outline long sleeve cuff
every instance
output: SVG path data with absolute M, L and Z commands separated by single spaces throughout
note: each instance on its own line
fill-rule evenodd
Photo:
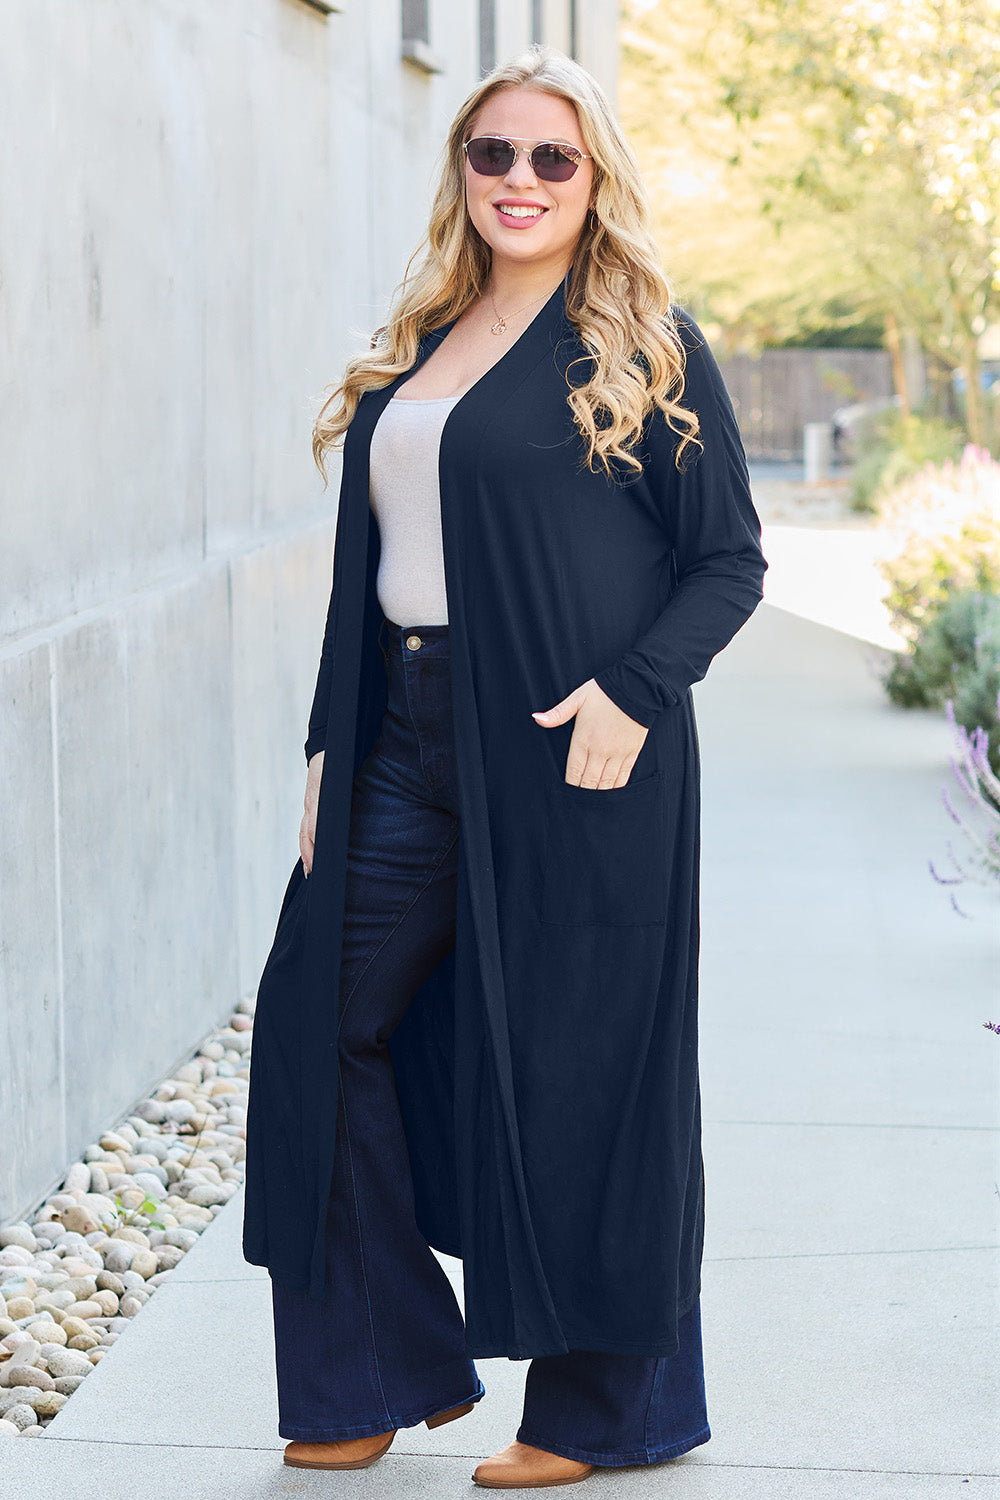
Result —
M 325 748 L 325 739 L 326 733 L 325 728 L 310 732 L 305 744 L 304 748 L 307 765 L 314 755 Z
M 594 680 L 605 693 L 625 714 L 644 727 L 651 728 L 664 703 L 653 699 L 644 680 L 630 668 L 626 657 L 593 676 Z
M 648 435 L 650 454 L 643 480 L 661 510 L 672 551 L 673 587 L 660 614 L 622 654 L 593 676 L 598 685 L 623 712 L 649 729 L 661 712 L 682 702 L 693 684 L 704 677 L 714 656 L 725 647 L 753 612 L 763 596 L 763 579 L 768 565 L 761 549 L 761 525 L 752 500 L 746 459 L 731 402 L 716 363 L 692 318 L 682 313 L 678 323 L 687 349 L 685 403 L 700 414 L 702 450 L 680 472 L 675 466 L 676 436 L 659 411 L 653 415 Z

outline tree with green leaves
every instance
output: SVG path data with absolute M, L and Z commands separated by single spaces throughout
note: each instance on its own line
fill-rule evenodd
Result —
M 724 323 L 774 343 L 813 329 L 875 319 L 885 326 L 903 396 L 901 338 L 909 331 L 932 358 L 965 374 L 967 432 L 977 444 L 990 438 L 982 388 L 978 340 L 988 325 L 1000 322 L 1000 0 L 674 0 L 626 0 L 623 45 L 622 113 L 651 180 L 664 250 L 677 278 Z

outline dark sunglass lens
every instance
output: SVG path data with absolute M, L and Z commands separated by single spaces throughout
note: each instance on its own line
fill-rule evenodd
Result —
M 504 175 L 510 168 L 514 159 L 513 147 L 504 140 L 483 137 L 474 139 L 468 143 L 467 154 L 471 167 L 478 173 L 491 176 Z
M 569 180 L 574 174 L 579 163 L 576 157 L 557 145 L 547 143 L 536 147 L 532 154 L 532 165 L 537 176 L 542 180 L 559 182 Z

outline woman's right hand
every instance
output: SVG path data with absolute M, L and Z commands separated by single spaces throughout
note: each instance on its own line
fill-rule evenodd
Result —
M 304 800 L 305 811 L 300 826 L 299 845 L 304 871 L 307 877 L 311 873 L 314 847 L 318 804 L 325 752 L 319 751 L 309 760 Z

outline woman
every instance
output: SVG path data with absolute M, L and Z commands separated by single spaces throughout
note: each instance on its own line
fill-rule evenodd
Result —
M 250 1080 L 244 1253 L 272 1274 L 280 1422 L 291 1465 L 362 1468 L 386 1452 L 397 1428 L 461 1417 L 484 1395 L 473 1357 L 528 1359 L 524 1413 L 514 1441 L 474 1472 L 486 1488 L 574 1483 L 597 1467 L 662 1462 L 708 1440 L 698 1311 L 704 1215 L 697 1054 L 699 757 L 690 688 L 757 606 L 766 565 L 731 403 L 694 322 L 671 304 L 635 159 L 594 79 L 562 53 L 539 47 L 480 82 L 452 124 L 423 259 L 368 353 L 352 360 L 315 424 L 317 461 L 346 433 L 330 606 L 306 748 L 308 770 L 300 849 L 258 995 Z M 430 1247 L 463 1260 L 465 1324 L 449 1280 Z

